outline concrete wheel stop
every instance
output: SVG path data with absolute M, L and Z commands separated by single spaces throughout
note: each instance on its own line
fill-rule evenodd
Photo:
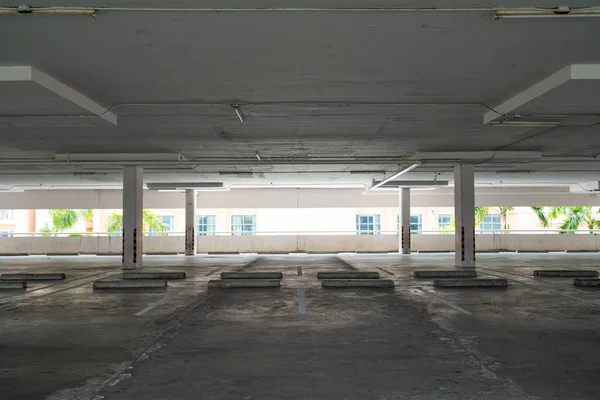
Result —
M 93 288 L 96 289 L 147 289 L 166 288 L 168 285 L 166 280 L 98 280 L 93 283 Z
M 250 280 L 255 279 L 275 279 L 279 280 L 283 278 L 283 272 L 221 272 L 221 279 L 246 279 Z
M 163 280 L 186 279 L 186 273 L 177 271 L 158 271 L 156 272 L 123 272 L 123 279 L 129 279 L 133 280 L 138 279 L 158 279 Z
M 390 280 L 370 279 L 321 279 L 322 287 L 327 288 L 394 288 L 394 281 Z
M 317 277 L 319 279 L 379 279 L 381 275 L 377 272 L 361 271 L 332 271 L 328 272 L 318 272 Z
M 598 277 L 598 271 L 590 270 L 534 270 L 534 276 L 545 277 Z
M 428 270 L 414 271 L 414 277 L 417 278 L 473 278 L 477 277 L 477 272 L 473 269 L 457 269 L 455 270 Z
M 229 279 L 211 280 L 207 283 L 209 288 L 224 288 L 228 289 L 233 288 L 278 288 L 282 285 L 280 279 L 258 279 Z
M 600 287 L 600 279 L 596 278 L 576 278 L 573 283 L 576 286 L 599 287 Z
M 27 282 L 21 281 L 0 281 L 0 290 L 5 290 L 22 289 L 26 289 L 27 287 Z
M 58 280 L 62 280 L 66 279 L 66 275 L 63 273 L 11 273 L 0 275 L 0 281 L 35 281 Z

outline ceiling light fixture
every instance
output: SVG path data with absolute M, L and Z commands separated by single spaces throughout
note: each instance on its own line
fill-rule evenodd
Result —
M 85 15 L 95 17 L 97 10 L 92 8 L 76 7 L 32 7 L 28 5 L 20 5 L 15 7 L 0 7 L 0 15 L 8 15 L 31 14 L 61 15 Z
M 512 120 L 510 121 L 494 121 L 490 122 L 490 126 L 503 127 L 540 127 L 557 126 L 561 126 L 561 122 L 557 121 L 516 121 Z
M 149 190 L 176 190 L 193 189 L 197 190 L 208 189 L 223 189 L 223 182 L 166 182 L 160 183 L 147 183 L 146 185 Z
M 600 17 L 600 8 L 596 7 L 572 9 L 572 8 L 563 6 L 549 9 L 539 8 L 504 9 L 494 10 L 494 19 L 515 18 L 556 18 L 591 17 Z
M 243 122 L 244 122 L 244 117 L 240 109 L 240 106 L 237 104 L 233 104 L 232 107 L 237 115 L 240 121 Z
M 363 194 L 376 189 L 385 184 L 406 173 L 411 171 L 421 165 L 421 162 L 417 162 L 401 170 L 389 177 L 378 183 L 374 185 L 370 188 L 366 190 Z

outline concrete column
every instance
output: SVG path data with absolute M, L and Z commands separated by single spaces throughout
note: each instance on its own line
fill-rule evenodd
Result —
M 475 226 L 474 193 L 474 165 L 470 164 L 461 164 L 454 167 L 454 196 L 455 218 L 455 265 L 458 267 L 475 268 L 475 234 L 474 230 Z
M 402 254 L 410 254 L 411 250 L 410 215 L 410 188 L 402 188 L 399 192 L 399 224 L 400 228 L 399 237 L 399 252 Z
M 196 191 L 192 189 L 186 189 L 185 198 L 186 203 L 185 206 L 185 255 L 196 255 L 196 199 Z
M 123 265 L 123 269 L 133 269 L 143 267 L 142 259 L 143 249 L 142 250 L 143 230 L 142 216 L 143 210 L 143 171 L 142 167 L 136 166 L 124 166 L 123 173 L 123 256 L 122 261 Z

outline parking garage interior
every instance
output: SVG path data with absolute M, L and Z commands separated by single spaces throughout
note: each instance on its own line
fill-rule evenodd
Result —
M 33 230 L 0 236 L 0 394 L 5 399 L 374 399 L 596 399 L 600 301 L 598 220 L 600 156 L 599 126 L 600 50 L 598 45 L 600 7 L 592 1 L 476 0 L 287 0 L 176 0 L 38 1 L 34 4 L 0 4 L 0 210 L 120 210 L 123 219 L 113 232 L 66 232 Z M 520 231 L 505 226 L 491 233 L 482 229 L 475 213 L 482 207 L 537 207 L 544 219 L 586 210 L 582 226 Z M 317 211 L 322 219 L 340 209 L 352 210 L 349 229 L 330 232 L 304 222 L 303 229 L 269 230 L 256 225 L 248 210 L 274 210 L 281 225 Z M 424 232 L 411 226 L 411 207 L 444 207 L 453 210 L 446 230 Z M 181 209 L 184 230 L 162 235 L 145 229 L 147 209 Z M 198 218 L 202 209 L 217 210 L 211 233 L 199 230 Z M 386 222 L 359 216 L 372 209 L 386 209 Z

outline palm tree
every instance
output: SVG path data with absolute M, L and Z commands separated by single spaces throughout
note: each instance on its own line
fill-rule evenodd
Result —
M 155 214 L 147 210 L 143 210 L 142 216 L 143 224 L 143 232 L 164 232 L 168 229 L 162 222 L 160 218 Z M 108 232 L 118 232 L 122 231 L 123 219 L 122 214 L 112 213 L 108 219 L 106 228 Z
M 546 213 L 543 206 L 532 206 L 531 208 L 534 212 L 544 228 L 546 228 L 550 226 L 551 220 L 547 214 Z
M 50 231 L 58 232 L 62 232 L 73 227 L 75 225 L 76 225 L 79 219 L 79 215 L 77 211 L 70 209 L 50 209 L 48 212 L 51 218 L 52 227 L 48 227 Z
M 514 207 L 509 206 L 505 207 L 500 206 L 502 207 L 498 207 L 501 218 L 502 228 L 505 231 L 509 229 L 509 226 L 507 220 L 507 213 L 514 210 Z
M 560 233 L 567 233 L 574 234 L 581 224 L 587 225 L 590 234 L 594 234 L 594 228 L 599 225 L 600 221 L 594 218 L 591 206 L 576 206 L 572 207 L 566 207 L 564 214 L 566 217 L 560 227 L 562 231 Z
M 48 213 L 51 219 L 51 224 L 46 223 L 40 231 L 45 233 L 56 232 L 61 232 L 73 228 L 81 219 L 87 222 L 93 220 L 93 209 L 87 209 L 77 210 L 69 209 L 49 209 Z
M 475 207 L 475 227 L 478 227 L 489 213 L 489 207 Z
M 587 225 L 590 234 L 593 234 L 595 228 L 600 228 L 600 220 L 596 219 L 593 214 L 592 207 L 588 206 L 558 206 L 550 207 L 546 211 L 544 207 L 538 206 L 532 207 L 532 209 L 544 227 L 548 227 L 551 222 L 563 216 L 565 217 L 560 226 L 561 234 L 574 234 L 577 229 L 583 224 Z

